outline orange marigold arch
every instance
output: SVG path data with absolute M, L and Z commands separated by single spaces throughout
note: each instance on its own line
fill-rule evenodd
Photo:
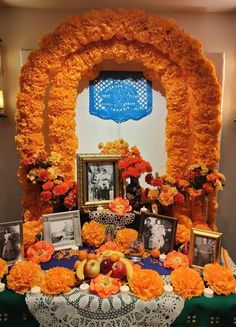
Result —
M 143 64 L 145 76 L 151 80 L 159 79 L 164 88 L 167 104 L 166 146 L 167 152 L 167 172 L 173 175 L 183 173 L 189 163 L 203 163 L 213 169 L 219 161 L 220 106 L 221 95 L 214 68 L 210 62 L 204 57 L 201 44 L 178 27 L 172 20 L 147 13 L 141 10 L 123 9 L 114 10 L 106 9 L 98 11 L 91 11 L 81 16 L 75 16 L 58 26 L 56 30 L 42 39 L 38 50 L 32 52 L 20 75 L 20 92 L 17 98 L 17 111 L 16 115 L 17 129 L 16 141 L 21 163 L 19 174 L 21 184 L 25 191 L 25 196 L 23 204 L 29 219 L 36 218 L 48 209 L 38 203 L 37 189 L 26 183 L 26 173 L 28 165 L 35 162 L 46 149 L 61 153 L 63 158 L 60 167 L 65 177 L 74 177 L 74 162 L 77 146 L 77 139 L 75 133 L 75 106 L 78 84 L 82 76 L 95 77 L 97 73 L 96 65 L 106 59 L 113 59 L 119 62 L 137 61 Z M 45 106 L 47 108 L 49 133 L 48 144 L 45 144 L 43 130 Z

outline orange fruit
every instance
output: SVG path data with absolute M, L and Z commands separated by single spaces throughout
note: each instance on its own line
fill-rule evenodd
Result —
M 113 254 L 109 257 L 112 262 L 120 261 L 119 260 L 120 258 L 118 254 Z
M 137 264 L 134 264 L 133 267 L 134 271 L 136 271 L 142 269 L 141 265 Z
M 150 255 L 154 258 L 158 258 L 160 255 L 160 250 L 156 248 L 157 249 L 152 249 L 150 254 L 152 254 Z
M 77 260 L 74 265 L 74 269 L 76 270 L 78 266 L 81 261 L 79 260 Z
M 96 254 L 92 253 L 88 253 L 87 255 L 87 259 L 96 259 Z
M 80 250 L 78 253 L 78 257 L 80 261 L 82 261 L 86 259 L 87 259 L 88 254 L 86 250 Z

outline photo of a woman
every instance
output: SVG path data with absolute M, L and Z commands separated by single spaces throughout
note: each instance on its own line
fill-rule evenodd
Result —
M 21 255 L 21 223 L 14 224 L 10 223 L 8 224 L 0 224 L 0 257 L 8 262 L 13 262 L 19 259 Z

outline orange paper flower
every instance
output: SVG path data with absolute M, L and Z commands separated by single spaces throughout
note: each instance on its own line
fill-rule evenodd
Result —
M 48 270 L 45 274 L 41 284 L 41 289 L 44 294 L 49 295 L 58 295 L 62 293 L 63 294 L 68 292 L 74 287 L 75 283 L 75 277 L 74 273 L 67 268 L 61 267 L 56 267 Z
M 125 250 L 127 250 L 129 246 L 129 244 L 133 241 L 137 239 L 138 233 L 136 230 L 129 228 L 125 228 L 120 230 L 119 230 L 116 235 L 116 240 L 119 246 L 120 246 Z
M 93 220 L 89 222 L 85 222 L 82 228 L 82 235 L 83 241 L 87 243 L 89 246 L 93 246 L 98 247 L 104 242 L 105 238 L 105 228 L 103 224 Z
M 90 281 L 90 291 L 97 294 L 99 297 L 103 298 L 107 298 L 111 295 L 118 293 L 120 289 L 121 285 L 121 283 L 119 279 L 110 277 L 106 275 L 100 274 L 95 278 Z
M 53 246 L 49 243 L 45 241 L 40 241 L 35 244 L 31 246 L 27 249 L 27 258 L 31 261 L 35 263 L 46 262 L 50 260 L 55 250 Z
M 133 277 L 129 283 L 129 285 L 133 294 L 140 299 L 145 301 L 150 300 L 159 296 L 163 293 L 163 289 L 164 285 L 163 279 L 161 277 L 156 271 L 148 269 L 140 269 L 142 270 L 138 270 L 134 271 Z
M 97 253 L 102 252 L 109 249 L 110 250 L 118 251 L 122 251 L 121 247 L 119 246 L 117 242 L 113 241 L 108 241 L 110 242 L 107 242 L 99 247 L 99 248 L 94 251 Z
M 11 270 L 9 275 L 7 277 L 7 287 L 20 294 L 23 294 L 30 290 L 32 287 L 40 285 L 40 283 L 42 279 L 42 271 L 39 265 L 30 261 L 21 261 L 23 262 L 16 263 Z
M 207 264 L 204 266 L 203 275 L 204 279 L 214 291 L 216 293 L 219 295 L 223 294 L 224 295 L 230 295 L 230 294 L 235 292 L 235 290 L 236 284 L 235 279 L 231 271 L 227 268 L 216 263 L 214 264 Z
M 126 213 L 131 211 L 132 210 L 132 206 L 130 204 L 128 199 L 125 199 L 121 197 L 117 197 L 117 198 L 109 203 L 109 208 L 115 213 L 121 216 L 125 215 Z
M 185 266 L 189 266 L 189 260 L 188 256 L 181 253 L 179 252 L 173 251 L 169 253 L 168 253 L 164 262 L 164 266 L 167 268 L 170 268 L 175 269 L 179 267 Z
M 8 267 L 6 261 L 0 258 L 0 282 L 4 275 L 6 275 L 8 272 Z
M 170 281 L 173 286 L 175 293 L 185 299 L 194 297 L 195 296 L 200 296 L 202 293 L 204 289 L 204 284 L 198 272 L 193 269 L 186 266 L 183 266 L 176 269 L 171 273 L 170 277 Z

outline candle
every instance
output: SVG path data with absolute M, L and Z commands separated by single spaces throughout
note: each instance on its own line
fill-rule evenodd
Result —
M 39 286 L 34 286 L 36 287 L 31 288 L 31 294 L 36 295 L 40 294 L 41 292 L 41 290 Z
M 208 298 L 213 298 L 214 292 L 213 290 L 209 288 L 205 288 L 204 291 L 204 296 Z
M 120 292 L 123 293 L 127 294 L 129 292 L 130 288 L 126 285 L 122 285 L 120 289 Z
M 141 209 L 141 212 L 145 213 L 149 210 L 147 208 L 143 206 Z
M 166 255 L 165 254 L 161 254 L 159 257 L 159 261 L 162 262 L 164 262 L 166 258 Z
M 86 283 L 82 283 L 80 286 L 80 291 L 86 293 L 89 291 L 89 285 Z
M 166 294 L 171 294 L 173 292 L 173 288 L 170 284 L 166 284 L 165 286 L 164 284 L 164 290 Z
M 3 292 L 5 289 L 5 284 L 4 283 L 0 283 L 0 292 Z
M 98 206 L 97 209 L 97 211 L 101 212 L 101 210 L 102 212 L 104 208 L 102 206 Z
M 78 250 L 78 246 L 76 245 L 72 245 L 71 248 L 71 250 Z

